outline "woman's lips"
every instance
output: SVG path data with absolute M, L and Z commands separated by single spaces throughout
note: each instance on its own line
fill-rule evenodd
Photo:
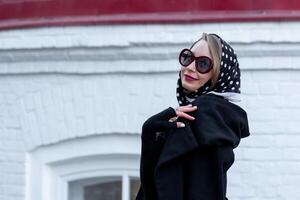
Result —
M 198 80 L 188 75 L 184 75 L 185 79 L 185 80 L 189 81 L 193 81 Z

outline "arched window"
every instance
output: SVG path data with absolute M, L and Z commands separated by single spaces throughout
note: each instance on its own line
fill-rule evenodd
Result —
M 74 139 L 57 144 L 39 148 L 34 151 L 27 154 L 27 185 L 26 200 L 37 200 L 97 200 L 134 200 L 140 184 L 139 179 L 139 166 L 140 136 L 131 134 L 107 134 L 105 135 L 91 136 L 83 138 Z

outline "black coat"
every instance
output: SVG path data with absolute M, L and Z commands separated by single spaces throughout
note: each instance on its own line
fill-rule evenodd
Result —
M 146 120 L 143 125 L 141 137 L 142 141 L 140 167 L 140 175 L 141 185 L 137 195 L 136 200 L 226 200 L 226 194 L 227 180 L 226 173 L 234 161 L 234 156 L 233 149 L 237 147 L 241 138 L 249 136 L 247 113 L 240 107 L 219 96 L 211 94 L 206 94 L 198 97 L 191 105 L 197 105 L 198 110 L 187 113 L 195 117 L 195 120 L 189 120 L 179 117 L 177 121 L 185 122 L 185 128 L 172 128 L 162 131 L 155 130 L 153 121 L 159 119 L 167 119 L 176 116 L 174 109 L 170 107 Z

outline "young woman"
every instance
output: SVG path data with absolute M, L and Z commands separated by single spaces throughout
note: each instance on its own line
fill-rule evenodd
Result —
M 180 68 L 176 92 L 179 106 L 175 108 L 170 107 L 157 114 L 152 116 L 145 121 L 142 128 L 142 141 L 140 167 L 140 175 L 141 185 L 135 200 L 226 200 L 227 172 L 234 162 L 234 154 L 233 149 L 237 147 L 241 138 L 249 136 L 247 113 L 234 102 L 240 101 L 240 71 L 237 56 L 232 47 L 216 34 L 209 34 L 203 33 L 202 37 L 193 44 L 191 48 L 182 50 L 179 55 Z

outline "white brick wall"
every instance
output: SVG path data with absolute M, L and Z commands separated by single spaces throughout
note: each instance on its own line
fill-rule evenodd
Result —
M 177 61 L 177 54 L 180 48 L 188 46 L 201 35 L 201 31 L 218 33 L 234 47 L 238 53 L 242 72 L 242 83 L 243 101 L 240 105 L 247 110 L 252 135 L 241 143 L 240 148 L 236 149 L 236 161 L 228 175 L 228 195 L 231 200 L 271 200 L 299 199 L 300 193 L 297 187 L 300 177 L 300 137 L 298 128 L 300 105 L 300 77 L 299 43 L 300 39 L 300 22 L 282 23 L 243 23 L 176 25 L 149 25 L 47 28 L 7 31 L 0 32 L 0 184 L 0 200 L 17 200 L 25 198 L 25 152 L 32 152 L 43 146 L 74 138 L 115 132 L 127 134 L 138 134 L 145 119 L 167 107 L 177 105 L 175 93 L 178 66 Z
M 25 183 L 24 185 L 25 162 L 24 151 L 25 151 L 22 138 L 20 133 L 21 129 L 19 122 L 19 115 L 14 104 L 17 99 L 16 95 L 11 91 L 9 89 L 5 89 L 5 86 L 8 87 L 7 82 L 5 77 L 2 77 L 1 83 L 0 108 L 1 112 L 0 117 L 1 122 L 0 129 L 0 199 L 7 200 L 19 200 L 24 199 L 24 191 Z

